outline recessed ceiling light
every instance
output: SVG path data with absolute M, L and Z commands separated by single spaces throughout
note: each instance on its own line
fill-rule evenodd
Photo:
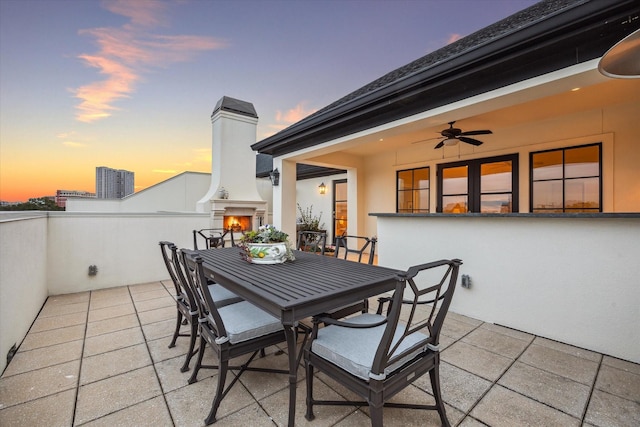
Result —
M 580 90 L 582 88 L 578 87 L 574 87 L 576 88 L 571 89 L 571 91 L 575 92 Z

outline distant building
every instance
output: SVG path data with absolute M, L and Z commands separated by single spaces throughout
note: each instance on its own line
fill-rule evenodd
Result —
M 56 205 L 59 207 L 66 208 L 66 203 L 68 198 L 96 198 L 96 194 L 91 192 L 72 190 L 57 190 L 55 200 Z
M 96 167 L 96 197 L 100 199 L 120 199 L 125 197 L 134 193 L 134 173 L 129 171 L 112 169 L 107 167 L 102 166 L 100 167 Z

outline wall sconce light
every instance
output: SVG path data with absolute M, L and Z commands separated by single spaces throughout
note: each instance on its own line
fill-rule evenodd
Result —
M 326 194 L 326 185 L 322 182 L 319 186 L 319 193 L 322 195 Z
M 277 168 L 276 168 L 269 175 L 273 186 L 278 186 L 279 184 L 279 180 L 280 174 Z

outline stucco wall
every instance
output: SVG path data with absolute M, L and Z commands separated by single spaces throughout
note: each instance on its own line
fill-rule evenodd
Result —
M 160 211 L 181 212 L 195 212 L 197 203 L 208 190 L 210 183 L 210 174 L 195 172 L 182 173 L 120 200 L 100 199 L 68 199 L 66 212 L 156 212 Z
M 451 308 L 455 312 L 639 363 L 640 359 L 640 288 L 637 281 L 640 276 L 640 218 L 557 218 L 436 216 L 418 218 L 398 217 L 378 217 L 379 264 L 404 269 L 412 265 L 444 258 L 460 258 L 464 262 L 460 274 L 470 275 L 472 288 L 457 287 Z
M 142 283 L 163 279 L 169 277 L 162 261 L 158 244 L 159 240 L 168 240 L 180 247 L 193 248 L 192 229 L 209 228 L 209 215 L 193 213 L 140 214 L 80 213 L 51 213 L 47 239 L 48 251 L 47 285 L 50 293 L 54 295 L 118 286 Z M 98 273 L 95 277 L 87 275 L 90 264 L 98 267 Z
M 337 180 L 346 179 L 347 174 L 339 174 L 321 178 L 314 178 L 297 181 L 296 190 L 296 198 L 297 202 L 303 210 L 312 206 L 312 211 L 315 216 L 320 216 L 320 225 L 324 224 L 324 227 L 328 232 L 327 239 L 330 243 L 333 239 L 333 224 L 332 220 L 333 204 L 333 181 Z M 323 196 L 319 194 L 319 184 L 324 183 L 326 187 L 326 192 Z M 299 211 L 295 212 L 299 217 Z
M 12 346 L 20 344 L 47 298 L 47 213 L 26 213 L 21 217 L 15 214 L 4 214 L 0 215 L 0 372 L 4 371 L 6 364 L 6 356 Z

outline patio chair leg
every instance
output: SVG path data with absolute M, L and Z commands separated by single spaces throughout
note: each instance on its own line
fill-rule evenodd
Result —
M 313 410 L 313 365 L 305 361 L 305 370 L 307 390 L 306 402 L 307 408 L 306 412 L 305 417 L 308 421 L 312 421 L 315 417 Z
M 442 426 L 447 427 L 451 426 L 446 416 L 445 407 L 442 398 L 441 394 L 441 390 L 439 378 L 439 356 L 440 355 L 436 354 L 436 363 L 433 369 L 429 370 L 430 379 L 438 413 L 440 417 Z
M 211 409 L 209 414 L 205 420 L 205 424 L 208 425 L 214 423 L 216 420 L 216 414 L 220 404 L 224 396 L 224 388 L 229 361 L 221 361 L 219 365 L 218 377 L 218 381 L 215 398 L 214 398 Z
M 383 413 L 384 405 L 382 404 L 378 406 L 374 406 L 370 404 L 369 407 L 370 411 L 371 423 L 372 427 L 383 427 Z
M 177 312 L 177 319 L 176 326 L 171 343 L 168 347 L 171 348 L 175 347 L 176 341 L 179 335 L 180 328 L 182 323 L 182 314 L 178 309 Z
M 197 336 L 198 327 L 197 324 L 197 319 L 192 318 L 191 327 L 190 338 L 190 342 L 189 347 L 185 361 L 183 365 L 180 370 L 181 372 L 185 372 L 189 370 L 189 364 L 194 354 L 195 354 L 194 349 Z
M 202 334 L 200 336 L 200 341 L 197 361 L 191 376 L 188 381 L 188 384 L 191 384 L 197 381 L 197 375 L 199 371 L 202 364 L 202 361 L 206 344 L 206 341 Z

